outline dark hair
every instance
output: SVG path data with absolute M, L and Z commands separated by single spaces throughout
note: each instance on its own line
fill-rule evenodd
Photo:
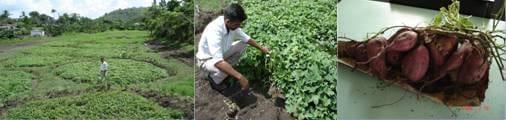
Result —
M 245 13 L 243 8 L 240 5 L 236 3 L 233 3 L 229 5 L 224 9 L 224 14 L 225 18 L 232 20 L 230 21 L 235 21 L 240 20 L 238 21 L 243 21 L 247 19 L 247 17 Z
M 103 57 L 101 57 L 100 60 L 103 61 L 106 59 Z

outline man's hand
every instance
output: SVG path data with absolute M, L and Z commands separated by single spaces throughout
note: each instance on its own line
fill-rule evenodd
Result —
M 239 80 L 240 86 L 241 84 L 241 89 L 242 91 L 249 90 L 249 81 L 245 79 L 241 80 Z
M 261 53 L 268 54 L 269 54 L 269 49 L 266 47 L 261 47 L 261 49 L 259 49 L 263 52 Z
M 247 43 L 252 46 L 258 49 L 263 53 L 265 54 L 269 54 L 269 49 L 265 47 L 258 45 L 255 40 L 251 39 L 247 42 Z

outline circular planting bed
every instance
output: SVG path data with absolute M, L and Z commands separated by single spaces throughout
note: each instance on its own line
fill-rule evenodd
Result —
M 110 60 L 106 60 L 109 65 L 109 70 L 106 81 L 109 83 L 123 85 L 136 83 L 143 82 L 151 82 L 159 79 L 168 77 L 166 70 L 158 67 L 146 62 L 141 62 L 132 60 L 122 59 L 114 59 Z M 85 62 L 73 63 L 65 65 L 58 67 L 55 71 L 57 75 L 65 79 L 70 80 L 77 82 L 100 83 L 99 73 L 100 61 L 98 60 L 91 62 Z
M 5 118 L 8 119 L 73 119 L 77 118 L 82 119 L 178 119 L 182 118 L 182 112 L 161 107 L 155 103 L 135 94 L 127 92 L 114 91 L 112 92 L 104 92 L 88 94 L 79 96 L 65 97 L 45 100 L 41 100 L 29 102 L 22 106 L 8 110 Z

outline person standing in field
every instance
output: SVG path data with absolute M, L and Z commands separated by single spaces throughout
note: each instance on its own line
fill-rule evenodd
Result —
M 108 68 L 108 63 L 106 62 L 104 57 L 101 57 L 100 59 L 101 63 L 100 68 L 100 80 L 102 81 L 106 80 L 107 76 Z
M 237 80 L 241 86 L 241 90 L 245 93 L 249 92 L 249 80 L 231 66 L 237 63 L 241 55 L 246 49 L 247 45 L 250 45 L 256 48 L 265 54 L 269 54 L 269 49 L 256 43 L 256 41 L 246 34 L 240 27 L 243 21 L 247 20 L 247 17 L 242 7 L 239 4 L 233 3 L 224 8 L 224 15 L 215 19 L 206 26 L 200 39 L 197 50 L 196 56 L 199 68 L 205 73 L 210 81 L 213 88 L 221 91 L 227 87 L 222 83 L 229 75 Z M 240 41 L 233 41 L 238 40 Z

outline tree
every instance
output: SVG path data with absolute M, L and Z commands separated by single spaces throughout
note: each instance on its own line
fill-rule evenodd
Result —
M 14 30 L 12 29 L 0 29 L 0 39 L 8 38 L 11 39 L 9 38 L 13 38 L 15 37 Z M 0 25 L 1 23 L 12 24 L 14 21 L 9 18 L 10 13 L 6 10 L 4 10 L 2 14 L 0 16 Z
M 29 15 L 31 18 L 38 17 L 40 15 L 37 11 L 33 11 L 29 13 Z
M 23 18 L 27 17 L 25 12 L 23 10 L 22 13 L 19 18 Z
M 171 0 L 167 2 L 165 0 L 161 0 L 156 6 L 155 4 L 148 9 L 148 18 L 144 20 L 148 30 L 150 30 L 150 35 L 156 40 L 160 40 L 164 44 L 176 47 L 186 44 L 193 44 L 193 8 L 193 0 L 187 0 L 181 1 L 175 0 Z M 156 2 L 156 0 L 153 1 Z
M 53 17 L 56 17 L 58 15 L 56 13 L 58 12 L 54 9 L 52 9 L 51 12 L 53 15 Z
M 10 14 L 7 10 L 4 10 L 2 14 L 0 16 L 0 23 L 13 24 L 15 21 L 14 20 L 9 18 Z
M 0 20 L 5 20 L 9 18 L 10 13 L 6 10 L 4 10 L 2 14 L 0 16 Z
M 133 7 L 135 8 L 131 8 L 121 9 L 115 10 L 109 13 L 107 13 L 103 16 L 97 18 L 97 20 L 102 21 L 112 21 L 110 22 L 114 24 L 110 24 L 112 29 L 118 29 L 123 30 L 121 29 L 135 30 L 133 29 L 140 30 L 145 30 L 144 24 L 142 24 L 143 20 L 147 18 L 146 12 L 147 12 L 149 8 L 141 7 Z

